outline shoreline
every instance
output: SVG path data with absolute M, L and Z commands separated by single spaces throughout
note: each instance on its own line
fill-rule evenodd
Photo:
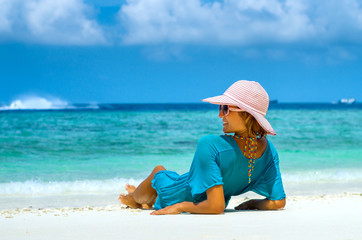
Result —
M 360 227 L 362 223 L 362 193 L 342 193 L 344 194 L 305 196 L 293 196 L 287 197 L 286 209 L 274 211 L 237 211 L 232 209 L 247 198 L 239 197 L 232 198 L 224 213 L 220 215 L 208 215 L 184 213 L 173 215 L 154 216 L 149 214 L 154 210 L 129 209 L 121 205 L 110 205 L 102 207 L 95 207 L 69 208 L 71 207 L 40 209 L 11 209 L 0 211 L 0 234 L 7 239 L 60 239 L 68 238 L 73 239 L 96 239 L 100 238 L 115 239 L 143 239 L 147 238 L 168 239 L 228 239 L 232 240 L 241 239 L 350 239 L 362 239 L 362 231 Z
M 11 218 L 23 214 L 33 214 L 37 215 L 42 214 L 58 214 L 70 212 L 83 212 L 90 211 L 88 212 L 96 211 L 100 212 L 119 211 L 137 212 L 148 211 L 153 211 L 155 210 L 139 209 L 132 209 L 122 204 L 110 204 L 103 206 L 92 205 L 88 205 L 73 207 L 66 206 L 64 207 L 32 207 L 1 209 L 0 210 L 0 217 Z M 347 198 L 354 198 L 362 200 L 362 193 L 354 192 L 343 192 L 345 193 L 333 194 L 307 195 L 303 195 L 287 196 L 287 204 L 284 210 L 288 210 L 288 203 L 293 203 L 300 201 L 311 201 L 315 202 L 318 201 L 320 202 L 325 200 L 326 202 L 336 201 Z M 250 199 L 262 199 L 263 197 L 259 195 L 252 193 L 247 194 L 243 194 L 243 196 L 234 196 L 230 201 L 226 212 L 233 211 L 234 206 L 236 206 L 241 203 Z M 184 214 L 189 214 L 187 213 L 181 213 Z
M 100 192 L 56 194 L 14 194 L 0 195 L 0 211 L 4 210 L 30 208 L 34 209 L 41 208 L 62 208 L 67 207 L 76 208 L 80 208 L 88 206 L 95 207 L 101 207 L 118 204 L 118 198 L 119 194 L 128 192 L 122 187 L 115 189 L 111 192 Z M 355 182 L 319 183 L 290 183 L 288 182 L 284 183 L 284 189 L 287 197 L 312 197 L 326 195 L 336 195 L 358 193 L 362 192 L 360 188 L 362 181 L 353 181 Z M 237 199 L 239 201 L 245 198 L 264 198 L 261 196 L 251 191 L 237 196 L 233 196 L 231 200 Z M 139 184 L 138 182 L 134 182 L 135 186 Z

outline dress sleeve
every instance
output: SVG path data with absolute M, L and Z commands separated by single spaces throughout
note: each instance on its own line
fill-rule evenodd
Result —
M 221 174 L 220 168 L 217 162 L 218 152 L 216 147 L 213 142 L 213 135 L 207 135 L 207 136 L 200 138 L 197 144 L 197 149 L 194 156 L 190 169 L 188 182 L 191 189 L 192 196 L 195 200 L 202 201 L 205 199 L 206 194 L 206 190 L 216 185 L 223 185 L 223 180 Z
M 270 165 L 267 169 L 263 177 L 260 182 L 253 190 L 255 192 L 263 196 L 270 200 L 281 200 L 285 198 L 286 196 L 284 190 L 281 176 L 279 166 L 279 157 L 277 152 L 276 151 L 273 157 L 273 160 Z

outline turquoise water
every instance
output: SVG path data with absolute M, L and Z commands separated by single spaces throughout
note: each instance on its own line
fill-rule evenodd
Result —
M 179 109 L 155 109 L 151 107 L 143 110 L 116 110 L 28 111 L 0 111 L 0 204 L 2 197 L 58 195 L 67 194 L 113 193 L 121 191 L 125 182 L 138 183 L 152 171 L 153 167 L 160 164 L 181 174 L 189 170 L 198 139 L 207 134 L 222 134 L 222 122 L 216 108 L 198 109 L 185 108 Z M 287 109 L 270 109 L 267 116 L 278 135 L 269 137 L 279 153 L 281 171 L 285 185 L 311 184 L 318 183 L 358 184 L 362 182 L 362 143 L 358 138 L 362 133 L 362 109 Z

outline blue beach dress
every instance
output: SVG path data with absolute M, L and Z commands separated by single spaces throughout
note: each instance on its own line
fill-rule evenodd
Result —
M 173 171 L 165 170 L 156 173 L 152 182 L 152 187 L 157 191 L 158 195 L 154 207 L 157 210 L 183 201 L 196 202 L 201 202 L 207 199 L 206 190 L 217 185 L 223 185 L 225 202 L 226 207 L 232 197 L 249 191 L 253 191 L 271 200 L 280 200 L 286 197 L 279 168 L 279 159 L 278 154 L 272 143 L 268 139 L 266 150 L 260 158 L 256 158 L 251 177 L 251 181 L 249 184 L 248 169 L 248 163 L 249 159 L 244 156 L 237 143 L 233 138 L 223 135 L 207 135 L 199 139 L 194 157 L 189 172 L 181 175 Z

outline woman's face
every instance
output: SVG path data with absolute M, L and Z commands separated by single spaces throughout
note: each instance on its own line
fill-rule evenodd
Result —
M 241 117 L 237 111 L 233 111 L 229 110 L 229 113 L 226 117 L 224 114 L 222 110 L 219 113 L 219 118 L 222 118 L 223 122 L 223 132 L 226 133 L 231 133 L 235 132 L 238 135 L 245 135 L 245 134 L 247 130 L 245 126 L 244 120 Z M 238 108 L 238 107 L 233 105 L 229 105 L 229 107 Z

